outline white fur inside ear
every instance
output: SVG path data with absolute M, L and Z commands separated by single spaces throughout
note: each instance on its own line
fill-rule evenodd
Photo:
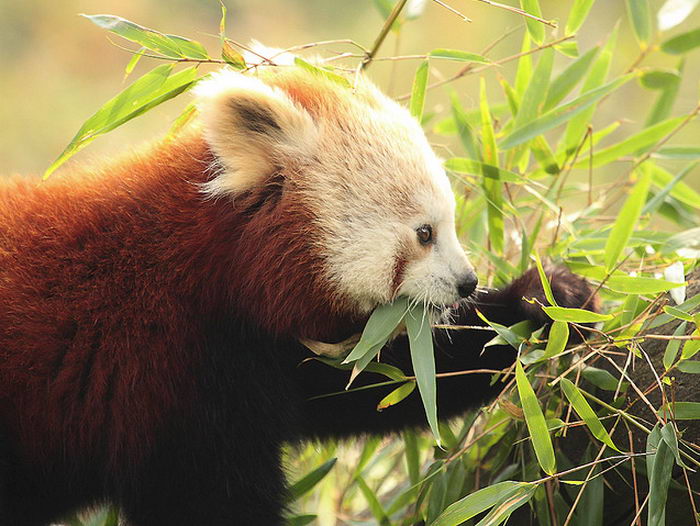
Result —
M 264 183 L 269 176 L 277 170 L 302 164 L 314 154 L 319 131 L 308 112 L 289 98 L 282 90 L 268 85 L 259 79 L 226 69 L 213 74 L 194 89 L 198 108 L 203 125 L 205 138 L 223 166 L 223 171 L 206 185 L 205 192 L 213 195 L 236 194 Z

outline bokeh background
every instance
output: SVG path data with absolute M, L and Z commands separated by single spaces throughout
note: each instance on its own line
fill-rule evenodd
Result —
M 105 32 L 77 14 L 114 13 L 146 26 L 199 40 L 216 56 L 220 6 L 217 0 L 24 0 L 0 0 L 0 173 L 40 173 L 56 158 L 85 119 L 124 86 L 124 68 L 131 55 L 113 44 Z M 383 22 L 374 0 L 228 0 L 228 36 L 243 43 L 255 38 L 270 46 L 285 47 L 318 40 L 349 38 L 370 47 Z M 473 0 L 453 0 L 449 3 L 474 20 L 469 24 L 429 0 L 421 17 L 404 25 L 399 36 L 392 32 L 379 55 L 423 53 L 436 48 L 451 48 L 479 52 L 510 29 L 515 31 L 492 50 L 489 56 L 495 59 L 518 53 L 525 25 L 519 16 Z M 76 156 L 77 160 L 111 154 L 165 133 L 191 97 L 184 95 L 100 138 Z M 624 0 L 599 0 L 578 35 L 582 52 L 604 39 L 619 20 L 622 25 L 611 73 L 624 70 L 636 60 L 639 50 L 627 20 Z M 657 93 L 629 85 L 618 92 L 598 110 L 595 125 L 604 126 L 618 119 L 624 123 L 608 140 L 614 142 L 642 124 Z M 385 89 L 398 96 L 408 91 L 417 61 L 375 62 L 368 73 Z M 674 107 L 674 115 L 687 113 L 697 104 L 700 73 L 700 49 L 688 56 L 681 91 Z M 453 83 L 467 109 L 476 107 L 478 95 L 478 75 L 473 75 Z M 491 101 L 503 101 L 502 91 L 495 79 L 498 74 L 512 80 L 515 62 L 486 72 Z M 562 21 L 574 0 L 540 0 L 544 17 Z M 448 113 L 446 92 L 440 88 L 429 94 L 427 110 Z M 700 123 L 696 122 L 684 129 L 673 142 L 693 145 L 700 137 Z M 658 53 L 649 55 L 643 65 L 675 66 L 676 61 Z M 671 31 L 669 36 L 698 26 L 699 10 Z M 431 69 L 433 75 L 446 74 L 461 66 L 444 62 Z M 155 61 L 143 59 L 130 80 L 154 66 Z M 685 180 L 697 188 L 700 176 L 697 172 Z M 558 55 L 554 74 L 568 62 Z M 112 42 L 133 48 L 127 43 L 112 34 Z M 654 14 L 663 2 L 654 0 L 652 4 Z M 353 50 L 341 45 L 329 48 L 338 51 Z M 435 138 L 435 143 L 445 143 L 445 138 Z

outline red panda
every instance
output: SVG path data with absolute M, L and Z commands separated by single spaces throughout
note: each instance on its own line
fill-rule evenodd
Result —
M 344 388 L 348 374 L 307 359 L 312 354 L 299 340 L 339 341 L 358 331 L 374 307 L 402 294 L 440 309 L 471 296 L 489 319 L 508 325 L 524 319 L 545 321 L 539 308 L 521 300 L 524 295 L 544 300 L 537 273 L 529 272 L 502 290 L 475 293 L 476 277 L 454 233 L 454 200 L 447 177 L 416 121 L 361 76 L 353 89 L 301 69 L 279 67 L 248 76 L 225 70 L 198 87 L 199 126 L 120 160 L 56 175 L 43 184 L 16 178 L 0 185 L 0 526 L 44 526 L 80 508 L 107 501 L 117 505 L 130 526 L 227 525 L 281 525 L 286 494 L 279 450 L 284 442 L 367 433 L 384 433 L 423 423 L 424 415 L 417 393 L 380 414 L 374 410 L 383 390 L 360 391 L 340 397 L 314 398 Z M 480 353 L 489 335 L 480 330 L 436 334 L 437 371 L 506 367 L 514 361 L 513 351 L 502 346 Z M 454 416 L 496 394 L 487 374 L 440 379 L 438 408 L 442 417 Z M 591 291 L 584 281 L 559 268 L 550 276 L 559 305 L 581 306 Z M 405 339 L 400 336 L 382 352 L 382 360 L 412 372 Z M 461 302 L 453 311 L 457 323 L 480 325 L 471 302 Z M 372 373 L 362 373 L 357 382 L 375 382 Z

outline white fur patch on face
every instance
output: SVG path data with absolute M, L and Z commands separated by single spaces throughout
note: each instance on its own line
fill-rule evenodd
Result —
M 302 202 L 314 218 L 315 249 L 325 263 L 325 277 L 339 305 L 362 315 L 401 294 L 434 305 L 449 305 L 459 299 L 458 287 L 473 271 L 457 239 L 454 222 L 455 201 L 447 177 L 417 121 L 404 108 L 381 93 L 371 82 L 359 76 L 352 89 L 292 67 L 268 68 L 259 66 L 263 80 L 230 71 L 219 72 L 196 89 L 207 141 L 223 165 L 223 171 L 206 186 L 207 193 L 232 195 L 263 184 L 274 171 L 285 177 L 284 191 Z M 420 243 L 415 229 L 430 224 L 435 238 L 429 245 Z
M 212 195 L 227 194 L 236 194 L 263 183 L 278 167 L 299 165 L 314 154 L 318 135 L 317 128 L 308 112 L 290 99 L 282 90 L 268 85 L 256 78 L 238 73 L 228 69 L 223 69 L 197 85 L 195 89 L 197 104 L 206 139 L 223 166 L 223 171 L 206 185 L 205 192 Z

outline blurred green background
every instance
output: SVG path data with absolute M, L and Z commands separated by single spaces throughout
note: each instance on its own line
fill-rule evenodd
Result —
M 220 6 L 217 0 L 64 0 L 60 2 L 0 0 L 0 121 L 0 173 L 40 173 L 54 160 L 86 118 L 124 86 L 124 68 L 131 55 L 109 42 L 107 33 L 77 14 L 112 13 L 164 32 L 179 34 L 201 41 L 213 54 L 217 53 Z M 328 39 L 350 38 L 370 47 L 383 22 L 374 0 L 269 0 L 243 1 L 228 0 L 228 36 L 242 43 L 254 38 L 270 46 L 281 47 Z M 495 59 L 518 53 L 525 25 L 518 15 L 472 0 L 452 0 L 450 4 L 474 20 L 469 24 L 433 2 L 427 1 L 423 16 L 404 25 L 398 39 L 392 32 L 379 55 L 423 53 L 435 48 L 452 48 L 479 52 L 511 28 L 515 31 L 492 50 L 489 57 Z M 621 31 L 612 71 L 622 71 L 632 64 L 640 53 L 630 29 L 623 0 L 597 1 L 578 36 L 581 52 L 604 39 L 620 19 Z M 163 134 L 191 98 L 187 94 L 101 138 L 75 157 L 79 160 L 113 153 Z M 595 124 L 601 127 L 619 119 L 624 123 L 608 140 L 612 142 L 640 128 L 657 93 L 629 84 L 598 110 Z M 417 61 L 375 62 L 369 69 L 370 76 L 394 96 L 408 92 Z M 689 112 L 697 103 L 700 68 L 700 51 L 689 54 L 682 84 L 673 115 Z M 453 83 L 467 109 L 475 108 L 478 96 L 478 74 Z M 513 78 L 514 62 L 486 72 L 491 101 L 503 101 L 503 93 L 495 77 Z M 544 18 L 564 21 L 573 1 L 541 0 Z M 436 89 L 429 96 L 425 110 L 449 114 L 445 89 Z M 699 121 L 685 128 L 673 141 L 678 144 L 693 144 L 700 135 Z M 696 26 L 700 16 L 696 10 L 683 24 L 664 34 L 664 38 Z M 673 65 L 678 62 L 656 53 L 645 59 L 643 66 Z M 461 66 L 447 61 L 432 69 L 433 75 L 447 75 Z M 133 78 L 155 66 L 154 60 L 142 60 Z M 554 74 L 568 61 L 558 55 Z M 338 44 L 328 49 L 347 52 L 352 49 Z M 697 187 L 699 177 L 691 175 L 687 181 Z M 652 12 L 656 12 L 663 2 L 652 1 Z M 433 138 L 438 145 L 449 143 L 444 137 Z M 111 37 L 114 43 L 129 45 L 115 36 Z

